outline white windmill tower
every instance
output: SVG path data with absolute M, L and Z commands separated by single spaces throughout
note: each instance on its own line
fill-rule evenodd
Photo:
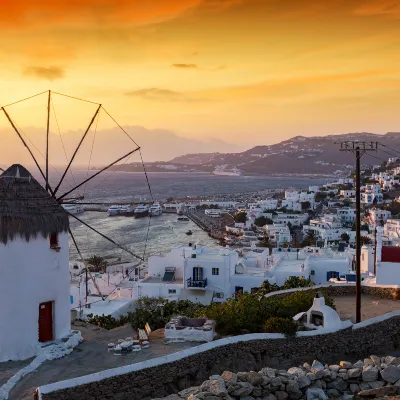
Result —
M 69 261 L 68 238 L 69 219 L 62 207 L 31 175 L 22 165 L 13 165 L 0 175 L 0 329 L 0 361 L 24 359 L 36 355 L 38 343 L 60 339 L 70 333 L 69 272 Z

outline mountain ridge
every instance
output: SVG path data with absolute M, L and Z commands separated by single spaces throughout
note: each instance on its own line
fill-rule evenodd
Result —
M 272 145 L 258 145 L 242 152 L 230 153 L 213 152 L 209 153 L 191 153 L 176 157 L 166 162 L 146 163 L 146 170 L 151 171 L 190 172 L 203 172 L 212 173 L 217 166 L 225 166 L 226 169 L 239 168 L 244 175 L 328 175 L 347 176 L 354 168 L 354 156 L 346 152 L 340 151 L 339 142 L 352 141 L 378 142 L 382 144 L 381 149 L 375 154 L 366 153 L 362 158 L 362 165 L 380 165 L 390 157 L 400 156 L 400 132 L 389 132 L 384 135 L 366 132 L 307 137 L 299 135 Z M 139 171 L 139 165 L 128 164 L 117 169 L 127 171 Z

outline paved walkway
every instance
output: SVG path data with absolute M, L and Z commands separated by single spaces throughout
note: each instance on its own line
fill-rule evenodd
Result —
M 133 335 L 134 333 L 130 326 L 126 326 L 109 331 L 89 325 L 85 327 L 78 327 L 74 326 L 73 329 L 79 329 L 82 333 L 84 340 L 71 354 L 61 359 L 45 362 L 34 372 L 25 376 L 11 391 L 9 396 L 9 400 L 32 400 L 34 391 L 39 386 L 51 383 L 97 372 L 162 356 L 179 351 L 183 349 L 195 346 L 197 344 L 191 342 L 164 344 L 160 336 L 155 332 L 151 339 L 151 344 L 149 349 L 144 349 L 139 352 L 134 352 L 119 356 L 114 356 L 113 352 L 107 352 L 107 344 L 118 339 Z M 0 363 L 0 386 L 8 380 L 15 373 L 29 363 L 29 361 L 17 362 Z

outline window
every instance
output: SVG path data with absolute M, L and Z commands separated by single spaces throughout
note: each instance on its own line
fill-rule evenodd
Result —
M 176 289 L 168 289 L 168 294 L 176 294 Z
M 212 268 L 212 275 L 219 275 L 219 268 Z
M 201 267 L 194 267 L 193 270 L 193 281 L 199 281 L 203 280 L 203 268 Z
M 58 233 L 51 233 L 50 236 L 50 248 L 53 249 L 57 250 L 59 249 L 58 242 Z

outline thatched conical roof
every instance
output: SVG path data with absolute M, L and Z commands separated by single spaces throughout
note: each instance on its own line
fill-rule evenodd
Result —
M 5 244 L 14 238 L 20 236 L 28 241 L 32 237 L 36 238 L 39 234 L 47 238 L 51 233 L 59 233 L 67 231 L 69 224 L 68 215 L 58 202 L 48 194 L 46 190 L 39 184 L 23 166 L 16 164 L 7 169 L 0 177 L 0 242 Z

